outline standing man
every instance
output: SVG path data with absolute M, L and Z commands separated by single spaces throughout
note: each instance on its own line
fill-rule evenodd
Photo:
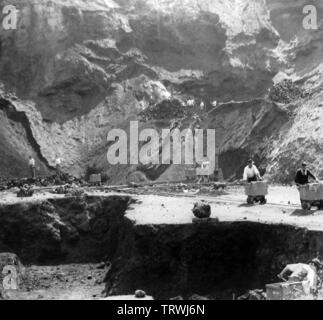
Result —
M 206 111 L 205 104 L 203 101 L 201 101 L 200 105 L 200 109 L 203 113 L 204 112 Z
M 309 184 L 309 178 L 311 178 L 315 181 L 318 182 L 318 180 L 307 168 L 307 163 L 305 162 L 302 163 L 302 168 L 299 169 L 296 174 L 295 181 L 295 182 L 297 186 Z
M 61 172 L 61 167 L 62 159 L 58 156 L 56 156 L 55 161 L 56 173 L 59 177 L 61 175 L 62 171 Z
M 259 171 L 255 165 L 254 166 L 254 161 L 251 159 L 249 159 L 248 162 L 248 166 L 244 169 L 243 180 L 249 183 L 259 181 L 263 180 L 262 179 L 260 175 Z
M 32 179 L 35 179 L 36 178 L 36 174 L 35 161 L 33 157 L 31 156 L 29 156 L 29 164 L 31 176 Z

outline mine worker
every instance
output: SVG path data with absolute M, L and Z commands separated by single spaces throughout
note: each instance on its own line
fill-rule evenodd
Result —
M 318 292 L 322 285 L 321 275 L 323 270 L 323 265 L 319 259 L 315 258 L 307 264 L 300 263 L 287 265 L 284 269 L 278 276 L 281 280 L 288 282 L 302 282 L 305 294 L 312 294 L 316 297 Z M 289 278 L 285 278 L 286 274 L 290 274 L 286 276 Z
M 194 98 L 190 98 L 189 100 L 188 98 L 186 105 L 189 107 L 194 107 L 195 103 L 195 99 Z
M 244 169 L 243 180 L 249 183 L 258 181 L 262 180 L 259 171 L 255 165 L 253 160 L 249 158 L 248 162 L 248 166 Z
M 29 164 L 31 176 L 32 179 L 35 179 L 36 178 L 36 174 L 35 161 L 33 157 L 31 156 L 29 156 Z
M 307 163 L 305 162 L 302 163 L 302 168 L 299 169 L 296 174 L 295 181 L 295 182 L 297 186 L 309 184 L 309 178 L 311 178 L 315 181 L 318 182 L 318 180 L 307 168 Z
M 61 174 L 61 167 L 62 159 L 58 156 L 56 156 L 55 161 L 56 173 L 59 177 Z

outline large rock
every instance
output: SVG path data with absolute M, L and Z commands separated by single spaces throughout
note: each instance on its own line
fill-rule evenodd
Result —
M 195 203 L 194 207 L 192 210 L 193 213 L 196 218 L 202 219 L 206 219 L 210 218 L 211 214 L 211 206 L 208 204 L 201 202 L 197 202 L 199 203 Z

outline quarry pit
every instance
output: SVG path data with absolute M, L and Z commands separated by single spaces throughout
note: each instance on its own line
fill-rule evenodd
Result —
M 32 198 L 18 199 L 11 192 L 1 193 L 0 209 L 0 251 L 16 253 L 25 267 L 22 275 L 19 290 L 8 293 L 7 299 L 103 299 L 109 296 L 129 295 L 140 289 L 156 299 L 169 299 L 180 296 L 186 299 L 196 295 L 218 300 L 235 298 L 252 289 L 264 289 L 266 284 L 278 282 L 277 275 L 288 263 L 305 262 L 323 253 L 323 211 L 304 211 L 300 209 L 297 190 L 291 187 L 272 187 L 267 206 L 247 206 L 242 187 L 233 187 L 224 194 L 214 196 L 184 195 L 162 196 L 138 190 L 126 193 L 97 190 L 90 190 L 82 198 L 71 198 L 38 191 Z M 192 223 L 193 215 L 191 211 L 195 202 L 202 200 L 210 204 L 212 211 L 211 221 L 207 223 Z
M 276 275 L 289 263 L 307 262 L 316 257 L 323 258 L 323 219 L 321 210 L 302 210 L 297 189 L 286 184 L 294 183 L 296 170 L 305 162 L 319 180 L 323 181 L 323 103 L 323 22 L 321 13 L 317 15 L 317 31 L 304 29 L 306 0 L 172 0 L 0 0 L 0 13 L 7 4 L 18 9 L 15 29 L 9 30 L 0 24 L 0 299 L 37 300 L 92 300 L 131 295 L 139 288 L 155 299 L 193 298 L 236 299 L 253 289 L 265 289 L 266 284 L 280 282 Z M 270 186 L 267 205 L 247 205 L 241 179 L 249 158 L 255 162 L 261 176 Z M 19 289 L 3 291 L 3 271 L 13 253 L 22 261 L 17 266 Z M 190 130 L 200 139 L 208 130 L 213 136 L 190 143 L 195 155 L 193 161 L 174 161 L 174 154 L 186 159 L 188 135 L 174 143 L 173 132 Z M 196 223 L 192 211 L 195 203 L 202 201 L 211 206 L 212 220 Z M 203 178 L 196 169 L 203 165 L 205 155 L 212 167 Z M 147 129 L 162 139 L 136 139 Z M 201 185 L 206 180 L 227 185 L 223 190 Z M 75 194 L 58 194 L 53 189 L 64 189 Z M 322 12 L 323 4 L 316 3 L 312 8 Z M 116 130 L 122 135 L 107 139 Z M 131 125 L 135 120 L 137 126 L 134 134 Z M 119 143 L 113 158 L 108 157 Z

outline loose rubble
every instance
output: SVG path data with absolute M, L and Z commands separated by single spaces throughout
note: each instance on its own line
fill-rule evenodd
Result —
M 291 102 L 301 98 L 305 98 L 307 96 L 307 92 L 303 90 L 292 81 L 288 79 L 286 79 L 281 82 L 278 83 L 272 87 L 269 94 L 269 98 L 274 102 L 283 103 L 287 104 Z
M 60 175 L 55 175 L 44 177 L 39 177 L 35 179 L 30 178 L 16 179 L 10 179 L 12 180 L 4 179 L 0 179 L 0 191 L 4 191 L 9 190 L 15 188 L 22 188 L 26 186 L 45 187 L 53 186 L 57 186 L 69 184 L 74 184 L 79 186 L 83 186 L 87 185 L 83 179 L 79 179 L 71 175 L 64 173 Z
M 251 290 L 246 293 L 238 298 L 237 300 L 266 300 L 266 293 L 261 289 L 257 289 L 255 290 Z
M 146 297 L 146 293 L 142 290 L 136 290 L 135 293 L 135 297 L 137 298 L 141 298 L 139 299 L 144 298 Z
M 34 193 L 34 191 L 32 187 L 27 185 L 26 185 L 22 187 L 20 187 L 18 192 L 17 195 L 18 198 L 32 197 Z

